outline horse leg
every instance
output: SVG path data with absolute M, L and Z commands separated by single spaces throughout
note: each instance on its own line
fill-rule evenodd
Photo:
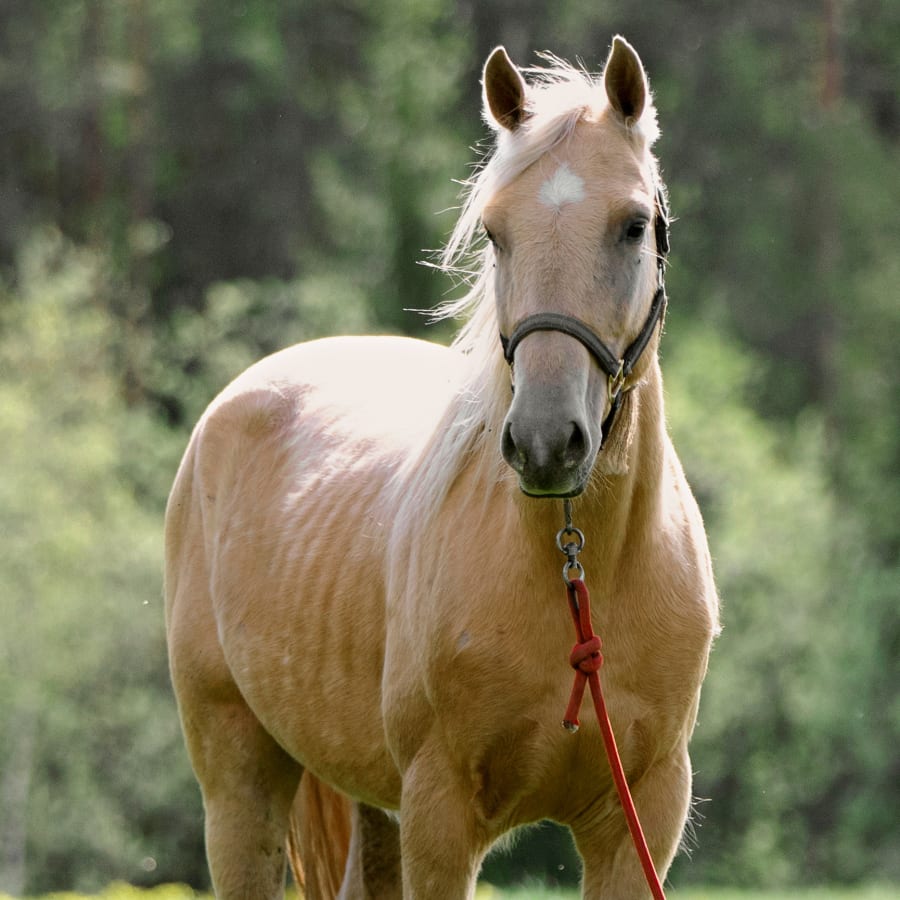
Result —
M 355 802 L 352 806 L 352 831 L 346 873 L 338 900 L 402 900 L 402 891 L 399 825 L 382 810 Z
M 437 755 L 426 754 L 422 750 L 404 774 L 401 804 L 401 839 L 404 900 L 473 900 L 480 864 L 491 842 L 483 823 L 479 818 L 473 798 L 475 791 L 466 791 L 463 779 L 456 776 L 450 765 Z
M 286 871 L 285 848 L 289 813 L 302 771 L 301 767 L 287 755 L 263 728 L 235 690 L 232 698 L 203 706 L 203 731 L 198 728 L 199 721 L 188 708 L 183 710 L 188 746 L 204 800 L 206 849 L 216 897 L 220 900 L 254 897 L 260 900 L 276 900 L 283 896 Z
M 606 809 L 602 818 L 588 816 L 571 826 L 577 848 L 584 862 L 583 900 L 606 900 L 625 897 L 641 900 L 652 896 L 646 881 L 621 808 L 616 801 L 612 810 Z M 687 752 L 683 751 L 653 765 L 631 789 L 632 794 L 655 867 L 662 882 L 677 851 L 689 809 L 691 793 L 691 771 Z

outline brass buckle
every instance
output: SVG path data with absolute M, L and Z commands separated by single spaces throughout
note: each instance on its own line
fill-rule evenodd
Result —
M 625 381 L 624 366 L 624 360 L 620 360 L 618 371 L 613 375 L 608 375 L 608 396 L 610 403 L 614 402 L 624 386 Z

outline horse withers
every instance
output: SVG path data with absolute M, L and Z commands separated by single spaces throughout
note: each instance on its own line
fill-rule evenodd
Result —
M 572 640 L 554 538 L 562 523 L 560 497 L 567 497 L 587 541 L 580 558 L 594 595 L 594 622 L 604 644 L 603 686 L 626 773 L 657 871 L 664 877 L 679 844 L 692 797 L 688 747 L 717 618 L 717 600 L 702 521 L 665 428 L 658 346 L 664 304 L 665 194 L 651 147 L 658 131 L 643 64 L 628 43 L 617 37 L 599 80 L 548 56 L 546 66 L 521 73 L 498 47 L 484 70 L 485 115 L 496 132 L 496 147 L 472 181 L 444 259 L 446 268 L 472 271 L 469 295 L 445 312 L 470 316 L 451 348 L 391 336 L 331 338 L 289 348 L 249 368 L 214 400 L 194 431 L 171 494 L 166 521 L 166 612 L 171 671 L 188 750 L 203 794 L 208 861 L 219 898 L 276 898 L 283 893 L 287 856 L 310 898 L 471 899 L 484 854 L 508 830 L 546 818 L 569 826 L 583 862 L 583 897 L 626 900 L 648 896 L 594 721 L 569 734 L 560 724 L 572 681 L 565 664 Z

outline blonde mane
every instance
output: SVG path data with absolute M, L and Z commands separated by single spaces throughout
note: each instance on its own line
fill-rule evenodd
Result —
M 602 78 L 574 66 L 549 53 L 539 54 L 548 65 L 524 69 L 529 84 L 527 118 L 515 132 L 498 127 L 486 116 L 487 123 L 495 130 L 495 141 L 475 167 L 475 174 L 465 182 L 459 217 L 441 253 L 438 268 L 468 288 L 461 298 L 442 304 L 431 315 L 434 320 L 465 319 L 451 346 L 467 360 L 463 383 L 422 454 L 411 458 L 399 481 L 407 493 L 404 508 L 417 511 L 419 520 L 438 508 L 465 463 L 493 466 L 491 474 L 497 481 L 515 478 L 498 453 L 499 435 L 489 430 L 489 423 L 502 421 L 509 402 L 508 389 L 497 390 L 508 383 L 505 362 L 498 350 L 499 343 L 494 294 L 492 251 L 482 228 L 482 212 L 489 200 L 538 160 L 566 140 L 580 121 L 598 121 L 610 108 Z M 651 99 L 638 122 L 627 128 L 631 138 L 648 148 L 659 136 L 656 111 Z M 413 476 L 411 487 L 405 475 Z

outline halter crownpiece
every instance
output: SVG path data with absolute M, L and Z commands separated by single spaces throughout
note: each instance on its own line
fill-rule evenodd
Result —
M 667 302 L 664 279 L 667 256 L 670 248 L 668 207 L 664 188 L 660 185 L 656 189 L 654 227 L 657 257 L 658 285 L 646 320 L 641 330 L 620 358 L 616 357 L 598 335 L 586 324 L 575 317 L 560 313 L 548 312 L 528 316 L 518 323 L 509 337 L 500 334 L 501 344 L 506 362 L 512 367 L 516 348 L 527 335 L 537 331 L 557 331 L 573 337 L 586 347 L 608 377 L 608 394 L 611 406 L 601 430 L 603 443 L 611 429 L 616 415 L 621 405 L 625 382 L 648 344 L 657 326 L 664 318 Z

